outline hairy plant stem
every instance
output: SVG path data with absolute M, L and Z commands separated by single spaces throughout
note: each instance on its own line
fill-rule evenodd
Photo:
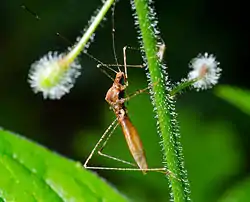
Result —
M 115 0 L 107 0 L 97 14 L 94 19 L 91 23 L 87 30 L 85 31 L 83 35 L 79 41 L 68 54 L 67 57 L 68 62 L 70 63 L 75 60 L 75 59 L 80 53 L 91 38 L 92 35 L 102 20 L 104 19 L 105 15 Z
M 171 91 L 171 86 L 167 78 L 167 74 L 164 67 L 159 59 L 159 44 L 157 44 L 157 36 L 158 32 L 155 19 L 155 13 L 153 13 L 153 8 L 149 4 L 151 3 L 146 0 L 131 0 L 132 7 L 136 12 L 135 19 L 137 24 L 139 25 L 141 42 L 141 47 L 144 51 L 143 53 L 145 57 L 144 59 L 148 67 L 149 75 L 148 75 L 151 83 L 157 83 L 157 85 L 152 85 L 152 99 L 158 120 L 158 131 L 162 139 L 162 143 L 165 165 L 179 180 L 176 179 L 170 175 L 168 175 L 170 186 L 170 195 L 172 201 L 179 202 L 190 201 L 190 190 L 186 170 L 185 171 L 179 132 L 178 123 L 176 119 L 177 115 L 175 112 L 175 100 L 173 100 L 170 93 Z
M 177 85 L 173 87 L 171 91 L 169 92 L 170 96 L 174 96 L 180 93 L 185 89 L 191 87 L 194 83 L 198 81 L 198 79 L 193 79 L 191 80 L 185 80 L 181 82 Z

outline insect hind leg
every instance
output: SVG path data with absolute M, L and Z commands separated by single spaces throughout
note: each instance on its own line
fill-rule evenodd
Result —
M 108 133 L 112 128 L 112 127 L 116 128 L 118 126 L 117 119 L 115 119 L 106 130 L 101 137 L 94 147 L 90 154 L 86 160 L 83 166 L 85 167 L 83 168 L 91 168 L 87 166 L 88 163 L 92 157 L 99 146 L 103 140 L 104 140 Z
M 125 164 L 131 165 L 136 167 L 136 164 L 126 161 L 110 155 L 106 154 L 102 152 L 104 149 L 107 143 L 115 130 L 117 126 L 117 124 L 112 130 L 108 136 L 105 140 L 103 144 L 98 151 L 98 153 L 99 155 L 113 160 L 124 163 Z

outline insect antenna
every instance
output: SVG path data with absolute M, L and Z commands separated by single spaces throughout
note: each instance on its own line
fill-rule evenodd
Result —
M 116 32 L 115 27 L 115 12 L 116 0 L 115 0 L 113 4 L 111 9 L 112 11 L 112 43 L 113 53 L 115 61 L 116 64 L 119 72 L 121 72 L 118 61 L 116 52 L 115 39 L 115 30 Z
M 92 55 L 90 54 L 85 50 L 86 51 L 83 51 L 84 54 L 88 56 L 88 57 L 92 59 L 98 63 L 100 64 L 97 65 L 97 69 L 98 68 L 113 81 L 115 80 L 103 69 L 99 67 L 105 67 L 116 74 L 117 72 L 108 65 L 102 62 Z M 63 40 L 67 42 L 68 44 L 72 44 L 73 43 L 69 41 L 71 40 L 69 40 L 64 36 L 62 35 L 58 32 L 55 34 Z
M 23 4 L 22 3 L 21 8 L 28 12 L 35 17 L 36 20 L 41 20 L 41 19 L 38 14 L 33 11 L 26 6 L 26 5 Z

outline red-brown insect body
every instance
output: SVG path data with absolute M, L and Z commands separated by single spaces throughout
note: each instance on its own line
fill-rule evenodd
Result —
M 147 169 L 148 167 L 142 143 L 140 138 L 136 129 L 133 125 L 131 121 L 128 116 L 126 108 L 124 104 L 124 96 L 126 85 L 126 78 L 124 73 L 119 71 L 116 75 L 116 77 L 112 86 L 108 91 L 106 95 L 106 100 L 110 105 L 113 109 L 114 113 L 115 113 L 120 125 L 121 125 L 127 144 L 131 153 L 133 157 L 140 169 Z

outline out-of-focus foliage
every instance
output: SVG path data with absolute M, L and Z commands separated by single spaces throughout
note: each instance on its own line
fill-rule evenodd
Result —
M 216 89 L 216 95 L 217 95 L 233 105 L 238 108 L 243 112 L 249 115 L 250 115 L 250 92 L 249 90 L 245 90 L 237 87 L 227 86 L 221 86 L 217 88 Z
M 235 135 L 233 127 L 230 122 L 221 120 L 211 121 L 204 123 L 200 114 L 190 110 L 186 110 L 180 113 L 181 119 L 181 128 L 184 146 L 186 151 L 185 154 L 189 176 L 193 190 L 193 196 L 196 201 L 216 201 L 217 197 L 214 193 L 218 190 L 222 189 L 224 180 L 234 175 L 236 171 L 242 168 L 243 161 L 241 149 Z
M 77 201 L 81 202 L 86 201 L 126 201 L 126 200 L 102 180 L 92 173 L 83 169 L 81 164 L 76 162 L 71 161 L 56 154 L 23 138 L 16 134 L 0 129 L 0 199 L 4 201 L 14 201 L 19 202 L 23 201 L 27 202 L 34 201 L 45 201 L 49 202 L 66 201 Z
M 250 195 L 249 191 L 250 187 L 250 179 L 248 178 L 243 181 L 238 183 L 237 183 L 223 195 L 219 201 L 222 202 L 232 202 L 237 201 L 241 202 L 241 201 L 245 202 L 249 201 Z
M 216 95 L 220 97 L 233 105 L 239 109 L 243 112 L 249 115 L 250 115 L 250 91 L 245 89 L 237 88 L 239 87 L 227 86 L 220 86 L 216 88 Z M 238 182 L 234 185 L 222 196 L 220 201 L 223 202 L 244 201 L 249 201 L 250 197 L 250 191 L 249 193 L 250 185 L 250 179 L 246 178 L 245 180 L 241 181 Z

